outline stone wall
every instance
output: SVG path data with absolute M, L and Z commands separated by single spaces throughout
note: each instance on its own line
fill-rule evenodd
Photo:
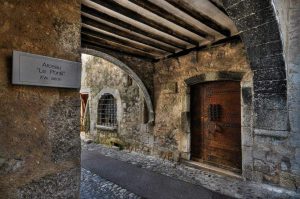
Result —
M 137 83 L 129 75 L 114 64 L 102 58 L 84 54 L 82 59 L 83 63 L 82 84 L 81 91 L 88 91 L 89 95 L 89 106 L 88 104 L 89 112 L 89 118 L 90 122 L 89 131 L 87 135 L 97 142 L 110 145 L 117 145 L 122 148 L 126 148 L 131 150 L 145 152 L 150 152 L 151 140 L 152 135 L 149 132 L 147 121 L 147 108 L 145 103 L 143 94 Z M 97 112 L 98 102 L 101 96 L 101 93 L 108 93 L 112 93 L 117 101 L 117 111 L 118 125 L 116 130 L 105 130 L 97 125 Z
M 154 103 L 156 117 L 154 131 L 154 153 L 163 157 L 176 160 L 180 158 L 189 159 L 190 144 L 189 139 L 189 91 L 184 81 L 191 77 L 221 71 L 241 72 L 246 73 L 241 83 L 242 121 L 242 169 L 244 179 L 279 186 L 293 190 L 299 190 L 299 103 L 299 89 L 295 86 L 299 84 L 298 70 L 299 66 L 299 35 L 297 31 L 299 23 L 299 3 L 295 1 L 256 1 L 224 0 L 224 4 L 229 14 L 237 24 L 246 50 L 241 43 L 229 43 L 217 47 L 205 49 L 198 52 L 194 51 L 185 56 L 161 61 L 155 64 L 155 72 L 154 83 L 155 99 Z M 277 15 L 275 14 L 274 5 L 277 10 Z
M 300 49 L 300 2 L 296 0 L 284 0 L 286 1 L 273 0 L 276 9 L 281 31 L 283 42 L 287 73 L 287 100 L 289 120 L 289 138 L 282 142 L 283 148 L 282 146 L 279 153 L 286 161 L 282 163 L 282 171 L 280 174 L 280 185 L 286 187 L 299 190 L 300 182 L 300 111 L 300 59 L 299 55 Z
M 113 51 L 99 47 L 93 49 L 97 51 L 103 52 L 108 55 L 125 64 L 134 71 L 135 74 L 141 79 L 149 94 L 153 99 L 154 88 L 153 87 L 153 77 L 154 69 L 152 61 L 129 55 L 129 54 Z M 87 48 L 87 51 L 92 50 Z M 83 53 L 85 49 L 84 48 Z
M 80 103 L 77 90 L 30 86 L 17 86 L 11 84 L 12 64 L 12 51 L 16 50 L 74 61 L 80 61 L 80 1 L 72 0 L 63 1 L 55 0 L 36 1 L 34 0 L 22 1 L 2 0 L 0 8 L 0 103 L 1 109 L 0 118 L 0 198 L 79 198 L 80 170 L 80 144 L 79 133 Z
M 244 76 L 241 82 L 242 92 L 245 96 L 243 106 L 243 110 L 245 117 L 242 122 L 243 128 L 246 136 L 251 137 L 251 126 L 252 98 L 252 73 L 246 58 L 244 47 L 240 40 L 234 40 L 234 41 L 198 51 L 193 51 L 187 55 L 176 58 L 172 58 L 161 61 L 155 64 L 154 86 L 155 94 L 154 108 L 155 108 L 154 144 L 153 153 L 161 157 L 174 160 L 179 160 L 179 158 L 190 159 L 190 135 L 189 122 L 190 102 L 189 87 L 185 80 L 199 77 L 205 74 L 210 78 L 218 77 L 218 72 L 234 72 L 239 73 Z

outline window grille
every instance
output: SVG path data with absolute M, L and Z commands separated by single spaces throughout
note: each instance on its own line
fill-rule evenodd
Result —
M 102 126 L 111 127 L 116 127 L 117 125 L 117 107 L 115 97 L 114 99 L 113 95 L 107 93 L 103 95 L 102 95 L 98 103 L 98 113 L 97 124 Z

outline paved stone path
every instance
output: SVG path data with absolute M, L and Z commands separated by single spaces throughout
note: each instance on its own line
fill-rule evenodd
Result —
M 263 185 L 252 183 L 248 181 L 243 180 L 221 175 L 203 170 L 192 168 L 183 164 L 176 163 L 166 160 L 161 159 L 151 156 L 144 155 L 139 153 L 131 152 L 125 150 L 119 151 L 119 150 L 102 145 L 92 143 L 88 144 L 83 143 L 82 148 L 83 150 L 96 151 L 106 156 L 110 157 L 114 159 L 123 161 L 141 168 L 164 175 L 187 182 L 197 185 L 199 185 L 214 191 L 237 198 L 280 198 L 300 198 L 299 194 L 295 195 L 295 192 L 288 191 L 284 189 L 279 188 L 268 185 Z
M 224 199 L 228 199 L 230 198 L 202 187 L 163 175 L 150 171 L 146 169 L 140 168 L 135 165 L 129 164 L 103 155 L 96 151 L 91 151 L 83 150 L 81 157 L 81 164 L 84 168 L 89 170 L 110 181 L 117 183 L 123 187 L 139 195 L 144 198 L 153 199 Z
M 82 168 L 81 171 L 81 177 L 80 198 L 83 199 L 140 199 L 142 198 L 136 195 L 137 194 L 132 193 L 113 183 L 97 175 L 92 173 L 86 169 Z

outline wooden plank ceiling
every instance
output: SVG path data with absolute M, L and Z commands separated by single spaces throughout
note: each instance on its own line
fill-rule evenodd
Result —
M 82 27 L 81 32 L 82 48 L 107 49 L 126 53 L 141 57 L 155 60 L 178 54 L 187 51 L 192 48 L 208 45 L 218 41 L 238 34 L 237 29 L 222 7 L 220 0 L 83 0 L 81 9 Z

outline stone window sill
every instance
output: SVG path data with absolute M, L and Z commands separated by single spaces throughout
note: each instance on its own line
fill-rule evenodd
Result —
M 117 127 L 111 127 L 100 125 L 96 125 L 96 127 L 97 129 L 108 130 L 112 131 L 117 129 Z

